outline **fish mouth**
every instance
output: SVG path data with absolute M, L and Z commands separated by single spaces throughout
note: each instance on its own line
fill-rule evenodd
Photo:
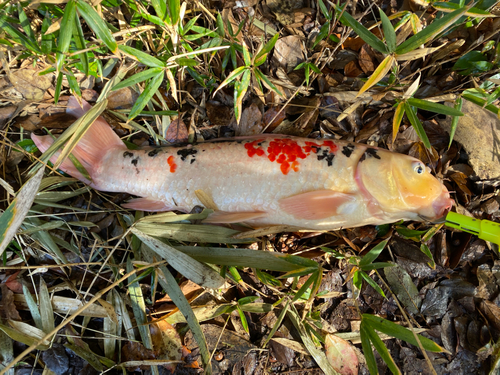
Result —
M 446 216 L 454 204 L 454 200 L 450 198 L 448 191 L 444 187 L 443 192 L 440 197 L 433 202 L 432 207 L 434 214 L 433 216 L 426 216 L 421 214 L 417 215 L 422 219 L 426 221 L 430 222 L 434 224 L 444 223 Z

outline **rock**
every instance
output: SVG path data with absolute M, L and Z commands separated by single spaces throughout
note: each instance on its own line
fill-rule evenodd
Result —
M 498 152 L 498 141 L 500 138 L 500 120 L 492 113 L 464 99 L 462 110 L 464 116 L 460 117 L 454 139 L 463 146 L 469 157 L 469 162 L 477 175 L 481 179 L 490 179 L 500 177 L 500 158 Z M 440 126 L 449 133 L 451 128 L 451 116 L 439 121 Z

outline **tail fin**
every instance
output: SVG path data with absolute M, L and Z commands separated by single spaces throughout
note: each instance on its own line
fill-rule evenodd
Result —
M 121 148 L 126 149 L 126 147 L 120 139 L 114 132 L 104 118 L 99 117 L 89 128 L 78 144 L 77 144 L 72 153 L 92 177 L 98 169 L 105 154 L 111 149 Z M 77 118 L 82 116 L 92 107 L 85 101 L 83 101 L 83 108 L 80 107 L 76 99 L 72 96 L 68 102 L 67 112 Z M 68 158 L 61 164 L 60 169 L 74 177 L 86 183 L 90 183 L 75 166 L 72 161 Z M 46 151 L 51 146 L 54 141 L 51 136 L 37 136 L 32 133 L 31 138 L 42 153 Z M 57 159 L 60 153 L 58 150 L 49 160 L 54 163 Z

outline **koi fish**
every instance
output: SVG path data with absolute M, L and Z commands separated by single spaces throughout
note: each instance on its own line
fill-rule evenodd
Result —
M 218 209 L 204 221 L 213 223 L 231 223 L 244 222 L 252 226 L 287 225 L 314 230 L 325 230 L 390 223 L 400 220 L 435 220 L 443 216 L 451 207 L 453 202 L 445 186 L 430 174 L 430 170 L 418 159 L 367 145 L 338 140 L 310 139 L 268 134 L 254 137 L 201 143 L 184 146 L 151 147 L 129 150 L 103 118 L 99 117 L 91 126 L 72 152 L 91 176 L 89 181 L 68 158 L 60 165 L 62 170 L 98 190 L 112 192 L 126 192 L 140 197 L 122 205 L 126 208 L 147 211 L 165 211 L 174 210 L 189 212 L 197 205 L 202 205 L 195 192 L 201 190 L 210 196 Z M 73 97 L 68 104 L 68 113 L 80 117 L 92 107 L 85 101 L 81 109 Z M 54 141 L 50 136 L 31 136 L 40 151 L 45 152 Z M 57 154 L 52 157 L 53 162 L 58 158 Z

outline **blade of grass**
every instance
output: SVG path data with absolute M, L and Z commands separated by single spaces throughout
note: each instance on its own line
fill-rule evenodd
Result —
M 389 240 L 390 239 L 385 239 L 387 240 L 382 241 L 370 250 L 367 254 L 363 256 L 362 260 L 359 263 L 359 267 L 363 270 L 363 266 L 367 265 L 373 262 L 380 254 L 383 251 Z
M 144 81 L 153 77 L 161 73 L 164 70 L 161 68 L 150 68 L 139 73 L 135 74 L 128 78 L 120 82 L 111 89 L 111 91 L 119 90 L 120 89 L 131 86 Z
M 369 370 L 370 374 L 378 374 L 378 370 L 376 360 L 372 348 L 367 328 L 366 327 L 366 322 L 364 325 L 362 320 L 360 328 L 360 337 L 364 356 L 365 356 L 367 366 Z
M 86 45 L 82 28 L 81 23 L 79 18 L 75 11 L 73 30 L 73 34 L 75 45 L 78 50 L 82 50 L 86 49 Z M 87 52 L 83 52 L 77 55 L 79 57 L 84 69 L 83 71 L 87 76 L 89 73 L 89 61 L 88 57 Z

